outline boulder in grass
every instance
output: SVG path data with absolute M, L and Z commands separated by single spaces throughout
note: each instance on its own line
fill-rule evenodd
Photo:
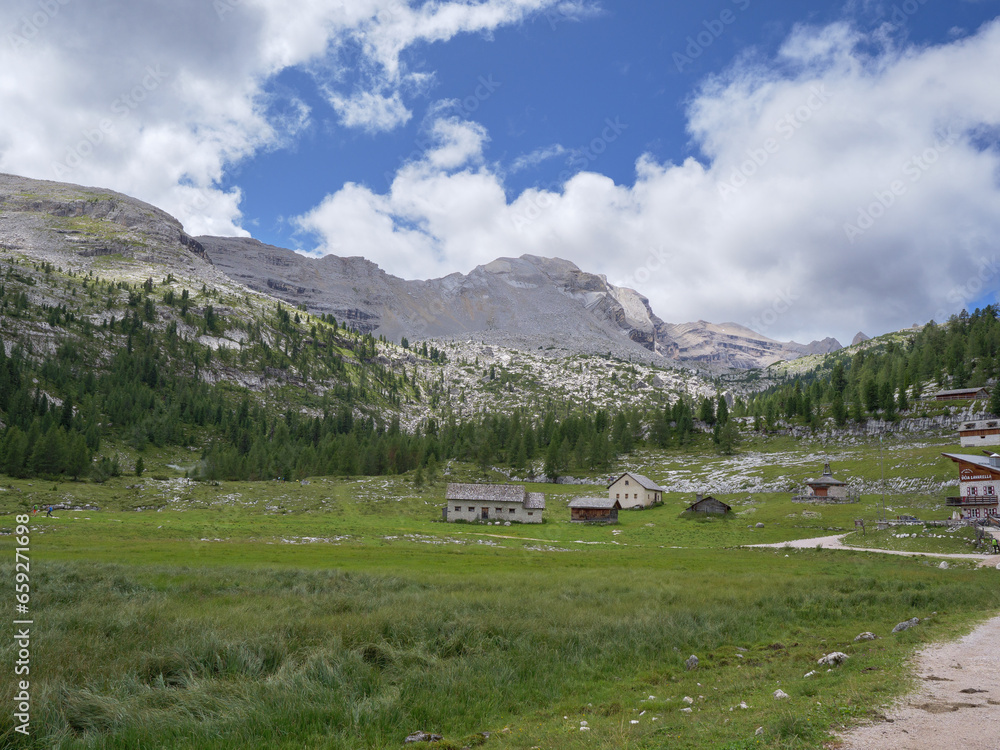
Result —
M 418 731 L 409 735 L 405 738 L 404 743 L 427 742 L 438 742 L 442 740 L 442 735 L 434 734 L 422 731 Z
M 790 696 L 782 690 L 778 688 L 773 694 L 773 698 L 776 700 L 781 700 L 788 699 Z
M 686 667 L 688 671 L 692 671 L 698 667 L 699 661 L 698 657 L 695 655 L 691 655 L 685 662 Z
M 854 642 L 869 641 L 874 640 L 878 637 L 874 633 L 870 632 L 863 632 L 854 638 Z
M 920 622 L 919 618 L 914 617 L 909 620 L 902 622 L 898 624 L 893 628 L 892 632 L 895 633 L 901 632 L 909 629 L 916 625 Z
M 818 664 L 828 666 L 836 666 L 841 664 L 850 657 L 842 652 L 831 652 L 818 660 Z

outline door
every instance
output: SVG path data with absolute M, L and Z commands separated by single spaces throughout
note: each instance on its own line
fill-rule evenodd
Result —
M 484 520 L 488 520 L 489 518 L 489 511 L 488 507 L 482 507 L 481 512 L 481 519 Z

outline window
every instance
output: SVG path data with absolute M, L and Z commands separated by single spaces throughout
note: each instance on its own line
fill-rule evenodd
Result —
M 616 493 L 616 500 L 620 500 L 620 493 Z
M 977 494 L 977 487 L 973 486 L 969 488 L 969 496 L 975 497 Z
M 455 512 L 461 512 L 461 506 L 455 506 Z
M 532 511 L 528 511 L 527 514 L 529 517 L 534 515 Z
M 986 487 L 986 493 L 992 497 L 995 493 L 995 486 L 991 485 Z
M 504 508 L 498 507 L 496 507 L 495 510 L 498 513 L 502 513 L 503 509 Z
M 473 513 L 475 512 L 475 508 L 473 507 L 469 507 L 468 510 L 468 512 Z
M 509 514 L 514 514 L 516 513 L 516 509 L 512 507 L 508 509 Z
M 628 486 L 629 484 L 629 480 L 625 480 L 625 485 Z

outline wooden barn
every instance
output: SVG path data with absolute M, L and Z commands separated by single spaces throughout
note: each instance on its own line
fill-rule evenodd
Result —
M 589 497 L 587 498 L 577 498 L 569 503 L 572 522 L 613 523 L 618 523 L 618 512 L 621 508 L 621 503 L 617 500 L 601 497 Z
M 687 508 L 685 512 L 725 515 L 731 512 L 732 508 L 726 504 L 717 500 L 711 496 L 703 497 L 700 493 L 696 497 L 696 502 Z
M 984 387 L 972 388 L 946 390 L 940 391 L 934 394 L 935 401 L 968 400 L 986 399 L 990 396 L 988 390 Z

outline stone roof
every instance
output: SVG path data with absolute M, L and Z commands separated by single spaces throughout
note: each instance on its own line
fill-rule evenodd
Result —
M 645 489 L 655 491 L 659 491 L 664 492 L 665 490 L 653 481 L 642 475 L 632 472 L 626 472 L 612 482 L 609 486 L 609 488 L 622 478 L 629 475 L 632 478 Z
M 446 500 L 468 500 L 493 502 L 498 501 L 515 502 L 524 503 L 526 494 L 525 487 L 518 485 L 496 484 L 482 484 L 448 483 L 446 493 Z
M 545 508 L 545 498 L 543 493 L 527 493 L 523 508 L 531 510 L 537 509 L 544 510 Z
M 988 470 L 995 474 L 1000 474 L 1000 455 L 996 454 L 988 455 L 979 455 L 959 454 L 943 453 L 942 455 L 956 462 L 963 462 L 979 466 Z
M 617 504 L 620 508 L 620 502 L 607 497 L 586 497 L 573 499 L 567 506 L 572 509 L 613 509 Z
M 964 423 L 959 429 L 960 432 L 965 431 L 991 429 L 1000 429 L 1000 420 L 994 419 L 992 420 L 984 420 Z
M 824 472 L 819 479 L 807 479 L 806 484 L 810 486 L 845 486 L 846 482 L 833 478 L 829 463 L 824 466 Z

